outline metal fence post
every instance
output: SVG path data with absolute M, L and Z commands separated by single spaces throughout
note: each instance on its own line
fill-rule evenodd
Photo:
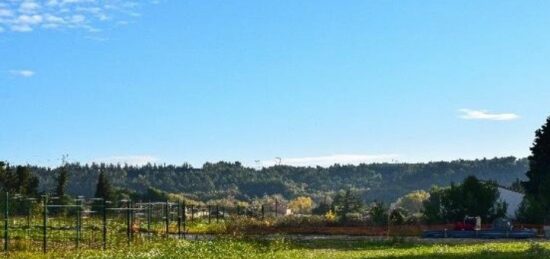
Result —
M 178 234 L 178 238 L 181 238 L 181 226 L 182 222 L 181 209 L 181 203 L 179 202 L 177 202 L 177 217 L 178 215 L 177 222 Z
M 76 248 L 79 249 L 80 241 L 80 227 L 81 221 L 80 223 L 81 218 L 80 205 L 80 199 L 77 198 L 75 201 L 76 203 L 76 235 L 75 239 Z
M 133 206 L 134 208 L 134 205 L 132 201 L 129 201 L 129 210 L 130 228 L 130 233 L 129 231 L 130 236 L 130 240 L 133 241 L 134 233 L 134 211 L 135 213 Z
M 207 206 L 208 210 L 208 222 L 210 225 L 211 221 L 211 206 L 209 205 Z
M 263 204 L 261 206 L 261 214 L 262 220 L 264 220 L 265 210 L 265 208 Z
M 32 199 L 29 198 L 28 201 L 27 218 L 27 238 L 30 238 L 31 233 L 31 229 L 32 213 L 32 205 L 33 203 Z
M 219 221 L 219 205 L 216 205 L 216 223 L 220 222 Z
M 4 252 L 8 252 L 9 247 L 8 243 L 9 245 L 9 194 L 7 191 L 5 194 L 5 202 L 4 221 Z
M 103 250 L 106 250 L 107 242 L 107 203 L 105 199 L 103 199 L 102 221 L 102 244 Z
M 165 204 L 165 234 L 167 238 L 169 235 L 169 204 L 168 199 Z
M 194 205 L 192 205 L 190 206 L 191 210 L 191 222 L 195 221 L 194 220 Z
M 126 218 L 127 224 L 127 228 L 126 232 L 127 236 L 127 241 L 128 245 L 130 244 L 131 240 L 130 231 L 131 233 L 130 216 L 130 202 L 128 199 L 127 203 Z
M 47 228 L 48 214 L 48 210 L 47 206 L 48 202 L 48 197 L 49 196 L 45 195 L 43 197 L 43 253 L 47 253 Z
M 182 215 L 183 225 L 183 236 L 185 239 L 186 225 L 186 204 L 184 200 L 183 205 Z
M 151 219 L 152 205 L 150 201 L 149 202 L 147 206 L 147 227 L 148 239 L 150 239 L 152 238 L 151 227 Z

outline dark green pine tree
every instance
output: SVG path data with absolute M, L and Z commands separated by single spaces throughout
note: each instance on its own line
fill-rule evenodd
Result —
M 16 186 L 14 186 L 18 193 L 23 195 L 30 196 L 36 196 L 38 192 L 37 190 L 38 186 L 38 178 L 32 174 L 28 167 L 24 166 L 17 166 L 16 171 Z
M 60 169 L 60 171 L 56 179 L 57 181 L 57 183 L 55 191 L 55 195 L 59 197 L 64 197 L 65 195 L 65 191 L 68 180 L 69 175 L 68 174 L 68 170 L 66 166 L 62 166 Z
M 532 154 L 528 157 L 529 163 L 529 170 L 526 174 L 528 180 L 522 183 L 526 194 L 518 215 L 521 219 L 529 222 L 538 223 L 548 222 L 550 219 L 549 215 L 550 209 L 550 185 L 550 117 L 546 120 L 546 124 L 536 131 L 534 143 L 531 149 Z
M 57 204 L 62 205 L 66 205 L 71 203 L 71 198 L 66 195 L 65 191 L 69 176 L 69 173 L 65 162 L 62 166 L 58 168 L 58 172 L 56 179 L 56 184 L 54 192 L 54 195 L 58 197 Z M 53 208 L 50 210 L 52 214 L 57 215 L 66 215 L 68 211 L 66 207 L 61 207 L 57 208 Z
M 9 191 L 10 191 L 10 180 L 11 176 L 10 171 L 9 164 L 6 163 L 2 161 L 0 161 L 0 178 L 1 188 L 2 192 Z
M 96 190 L 95 197 L 98 198 L 102 198 L 106 200 L 112 200 L 114 197 L 113 189 L 105 175 L 104 171 L 101 171 L 99 175 Z
M 339 192 L 336 196 L 333 204 L 336 210 L 336 214 L 340 216 L 342 221 L 347 222 L 348 214 L 353 213 L 361 213 L 363 206 L 363 202 L 360 196 L 357 192 L 347 189 L 347 190 Z

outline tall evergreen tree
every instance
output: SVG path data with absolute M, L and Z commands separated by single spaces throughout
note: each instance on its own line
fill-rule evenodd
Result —
M 36 176 L 32 175 L 28 167 L 24 166 L 17 166 L 16 171 L 16 184 L 13 189 L 20 194 L 30 196 L 36 196 L 38 192 L 37 190 L 38 186 L 38 179 Z
M 529 170 L 526 174 L 528 180 L 522 183 L 526 194 L 518 216 L 523 220 L 535 223 L 543 223 L 543 221 L 549 222 L 550 218 L 550 188 L 547 187 L 550 186 L 550 117 L 548 117 L 545 124 L 541 128 L 536 131 L 534 143 L 531 149 L 532 154 L 528 157 L 529 163 Z
M 64 197 L 65 195 L 65 191 L 68 181 L 69 173 L 68 175 L 68 170 L 66 165 L 65 165 L 60 168 L 59 173 L 56 179 L 57 183 L 55 191 L 55 195 L 59 197 Z
M 9 164 L 5 163 L 2 171 L 3 171 L 1 176 L 3 191 L 6 191 L 10 193 L 14 193 L 19 192 L 19 187 L 18 178 L 16 174 Z
M 333 205 L 334 205 L 336 213 L 340 216 L 342 221 L 347 221 L 348 214 L 353 213 L 361 213 L 363 206 L 363 202 L 359 194 L 355 191 L 348 189 L 344 191 L 341 191 L 335 196 Z
M 7 190 L 7 186 L 8 174 L 8 168 L 9 168 L 8 164 L 2 161 L 0 161 L 0 180 L 2 191 L 6 191 Z
M 102 198 L 106 200 L 112 200 L 114 197 L 114 193 L 112 187 L 107 178 L 105 175 L 104 171 L 101 171 L 99 175 L 96 190 L 95 197 L 98 198 Z

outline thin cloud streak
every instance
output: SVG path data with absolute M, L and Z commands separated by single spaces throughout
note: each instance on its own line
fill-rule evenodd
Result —
M 479 120 L 502 121 L 507 121 L 516 120 L 520 118 L 520 116 L 514 113 L 492 113 L 488 111 L 484 110 L 483 110 L 460 109 L 459 112 L 462 113 L 459 117 L 462 119 L 469 120 Z
M 31 70 L 23 69 L 25 70 L 10 70 L 9 73 L 15 76 L 24 77 L 29 78 L 27 77 L 31 77 L 35 75 L 35 72 Z

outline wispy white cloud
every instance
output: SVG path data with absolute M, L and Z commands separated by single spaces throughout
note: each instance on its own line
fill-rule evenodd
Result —
M 506 121 L 515 120 L 520 118 L 520 116 L 514 113 L 494 113 L 484 110 L 461 109 L 458 111 L 462 114 L 459 117 L 463 119 L 470 120 L 483 120 L 502 121 Z
M 335 164 L 348 165 L 355 165 L 363 163 L 385 162 L 389 162 L 393 161 L 400 156 L 393 154 L 380 154 L 376 155 L 356 154 L 336 154 L 334 155 L 318 156 L 306 157 L 284 158 L 277 158 L 270 160 L 259 161 L 261 167 L 267 167 L 279 164 L 285 165 L 298 166 L 320 166 L 325 167 L 330 166 Z
M 115 164 L 124 164 L 141 166 L 150 163 L 154 163 L 158 161 L 158 160 L 159 159 L 154 156 L 148 155 L 124 155 L 120 156 L 113 156 L 101 158 L 94 159 L 92 162 L 98 163 Z
M 96 32 L 101 30 L 99 28 L 109 25 L 114 27 L 117 21 L 140 16 L 140 12 L 145 4 L 157 4 L 158 1 L 150 0 L 146 1 L 124 0 L 8 0 L 4 1 L 0 1 L 0 28 L 0 32 L 4 31 L 21 32 L 30 32 L 39 29 L 82 29 L 91 32 Z
M 15 76 L 24 77 L 31 77 L 35 75 L 35 72 L 31 70 L 23 69 L 25 70 L 10 70 L 9 73 Z

